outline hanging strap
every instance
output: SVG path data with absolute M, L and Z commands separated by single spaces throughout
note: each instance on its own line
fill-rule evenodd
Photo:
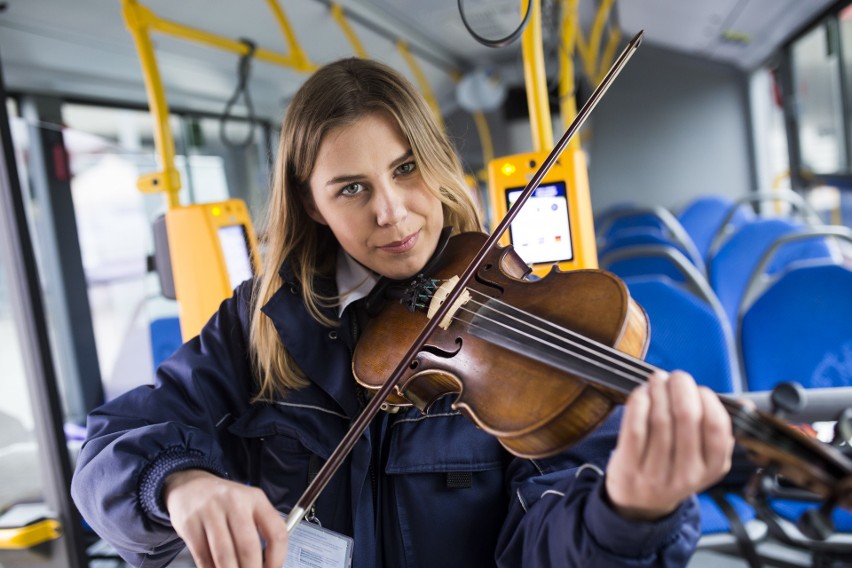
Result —
M 256 44 L 250 40 L 242 38 L 238 40 L 246 46 L 247 52 L 241 56 L 238 66 L 238 81 L 235 91 L 227 103 L 220 121 L 220 136 L 223 143 L 227 146 L 237 148 L 245 148 L 253 141 L 255 128 L 257 120 L 248 87 L 251 70 L 251 61 L 256 50 Z M 226 123 L 231 117 L 232 108 L 238 99 L 242 93 L 248 113 L 249 131 L 245 138 L 239 142 L 228 139 L 226 132 Z

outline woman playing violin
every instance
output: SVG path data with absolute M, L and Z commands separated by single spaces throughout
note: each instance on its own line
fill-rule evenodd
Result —
M 160 566 L 172 560 L 185 544 L 200 567 L 283 566 L 289 538 L 282 515 L 288 512 L 371 396 L 352 378 L 352 353 L 364 323 L 362 301 L 380 277 L 399 279 L 415 276 L 434 254 L 444 226 L 457 233 L 481 228 L 455 151 L 412 86 L 397 73 L 375 62 L 351 59 L 327 65 L 311 76 L 293 99 L 282 128 L 266 224 L 263 271 L 239 287 L 200 332 L 158 368 L 156 384 L 135 389 L 92 412 L 73 483 L 72 495 L 89 524 L 133 565 Z M 545 459 L 519 459 L 451 407 L 453 396 L 442 397 L 425 416 L 413 407 L 377 415 L 307 515 L 330 533 L 354 538 L 354 567 L 449 566 L 681 566 L 687 563 L 701 530 L 694 494 L 718 480 L 728 470 L 733 443 L 730 420 L 718 399 L 682 372 L 651 376 L 605 423 L 572 449 Z

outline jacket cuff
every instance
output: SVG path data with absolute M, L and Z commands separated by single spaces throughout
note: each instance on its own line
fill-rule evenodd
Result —
M 694 497 L 683 502 L 677 509 L 667 516 L 654 521 L 639 521 L 626 519 L 613 509 L 605 493 L 604 478 L 601 478 L 595 490 L 590 494 L 585 513 L 585 524 L 599 545 L 614 554 L 629 557 L 643 557 L 655 554 L 677 537 L 681 528 L 695 512 L 696 506 Z
M 162 498 L 162 490 L 166 479 L 170 474 L 189 469 L 202 469 L 224 478 L 228 477 L 225 471 L 201 452 L 179 448 L 170 448 L 161 453 L 142 470 L 139 479 L 139 497 L 141 508 L 150 519 L 165 525 L 170 526 L 170 518 Z

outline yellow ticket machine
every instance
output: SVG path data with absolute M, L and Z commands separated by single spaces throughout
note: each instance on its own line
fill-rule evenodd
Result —
M 222 300 L 231 296 L 234 288 L 256 272 L 259 262 L 256 237 L 245 203 L 237 198 L 221 202 L 188 205 L 169 209 L 155 228 L 156 262 L 164 294 L 179 301 L 181 333 L 184 341 L 194 337 L 217 309 Z
M 535 274 L 544 275 L 555 265 L 565 271 L 582 268 L 597 268 L 597 252 L 595 242 L 593 219 L 587 181 L 585 160 L 581 151 L 569 148 L 555 163 L 500 241 L 504 245 L 511 244 L 532 269 Z M 489 163 L 488 172 L 492 230 L 518 198 L 529 181 L 546 157 L 546 153 L 533 152 L 497 158 Z

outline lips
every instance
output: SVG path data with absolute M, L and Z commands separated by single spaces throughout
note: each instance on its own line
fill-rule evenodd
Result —
M 378 247 L 382 251 L 395 254 L 404 253 L 412 249 L 418 241 L 420 231 L 417 231 L 401 240 L 392 242 Z

